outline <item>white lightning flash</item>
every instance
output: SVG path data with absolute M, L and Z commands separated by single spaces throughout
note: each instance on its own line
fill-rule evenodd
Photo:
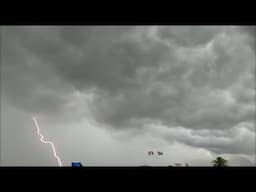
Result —
M 59 157 L 56 152 L 55 146 L 54 146 L 53 142 L 49 141 L 45 141 L 44 138 L 44 136 L 40 133 L 40 129 L 37 121 L 35 117 L 33 117 L 34 122 L 37 130 L 37 134 L 40 136 L 40 141 L 45 144 L 50 144 L 53 151 L 53 154 L 56 159 L 57 159 L 59 166 L 62 166 L 62 163 Z

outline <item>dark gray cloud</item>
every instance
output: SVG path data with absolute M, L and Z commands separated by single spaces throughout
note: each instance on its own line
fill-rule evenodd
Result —
M 188 135 L 184 136 L 176 136 L 180 129 L 160 137 L 171 142 L 176 141 L 197 148 L 204 148 L 215 153 L 246 154 L 253 154 L 253 136 L 255 128 L 255 68 L 255 50 L 252 43 L 255 39 L 255 27 L 211 26 L 92 26 L 76 26 L 54 27 L 39 26 L 27 27 L 1 27 L 1 95 L 6 103 L 28 114 L 39 114 L 51 120 L 53 124 L 62 121 L 68 122 L 80 119 L 85 116 L 90 117 L 113 131 L 144 130 L 143 134 L 148 131 L 147 126 L 153 123 L 158 122 L 171 130 L 175 127 L 182 127 Z M 250 124 L 249 128 L 236 128 L 242 121 Z M 220 131 L 221 136 L 213 136 Z M 200 136 L 205 130 L 207 135 Z
M 72 34 L 70 34 L 70 29 L 62 28 L 54 29 L 56 28 L 46 29 L 40 27 L 30 29 L 28 28 L 7 29 L 6 32 L 7 36 L 14 36 L 17 38 L 16 43 L 19 43 L 30 55 L 37 58 L 46 65 L 48 65 L 60 75 L 62 79 L 73 84 L 76 88 L 81 89 L 89 87 L 97 87 L 109 91 L 115 91 L 120 88 L 128 86 L 133 83 L 133 80 L 137 67 L 144 66 L 153 66 L 157 64 L 164 50 L 161 46 L 153 47 L 148 51 L 145 51 L 137 46 L 135 42 L 126 41 L 122 41 L 122 35 L 128 32 L 125 29 L 114 27 L 96 27 L 74 28 Z M 77 39 L 82 33 L 84 38 L 80 38 L 81 45 L 76 43 Z M 53 33 L 48 32 L 53 30 Z
M 149 118 L 159 120 L 171 125 L 180 125 L 188 127 L 207 129 L 223 129 L 231 127 L 244 120 L 252 121 L 255 113 L 254 109 L 244 109 L 238 99 L 233 98 L 235 93 L 230 89 L 234 86 L 240 84 L 240 80 L 250 75 L 248 82 L 254 83 L 254 75 L 250 76 L 254 64 L 252 56 L 253 52 L 246 45 L 242 50 L 243 41 L 238 34 L 233 32 L 231 37 L 224 31 L 220 31 L 215 38 L 211 40 L 209 44 L 198 48 L 185 48 L 177 46 L 170 47 L 168 52 L 164 54 L 155 68 L 138 68 L 136 77 L 139 84 L 128 90 L 123 90 L 116 96 L 105 97 L 101 100 L 95 100 L 100 118 L 110 123 L 114 124 L 140 118 Z M 111 107 L 111 112 L 105 113 L 101 111 L 107 111 Z M 240 85 L 241 92 L 246 91 Z M 254 89 L 249 89 L 250 92 L 254 92 Z M 252 93 L 249 97 L 253 98 Z M 119 123 L 118 127 L 122 126 Z

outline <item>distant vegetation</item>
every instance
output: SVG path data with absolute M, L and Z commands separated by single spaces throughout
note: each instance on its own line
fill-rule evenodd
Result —
M 225 161 L 225 159 L 221 157 L 217 157 L 216 159 L 212 161 L 213 166 L 216 167 L 224 167 L 228 166 L 227 161 L 226 159 Z

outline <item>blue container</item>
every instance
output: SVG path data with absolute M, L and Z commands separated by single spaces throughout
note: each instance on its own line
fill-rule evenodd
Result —
M 83 167 L 81 163 L 82 162 L 72 162 L 72 167 Z

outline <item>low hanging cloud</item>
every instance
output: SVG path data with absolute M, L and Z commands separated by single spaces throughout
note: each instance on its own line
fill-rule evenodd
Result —
M 131 130 L 135 133 L 142 134 L 152 131 L 151 126 L 155 125 L 154 131 L 159 138 L 171 142 L 178 142 L 197 148 L 203 148 L 212 152 L 218 153 L 255 155 L 255 43 L 255 27 L 215 26 L 87 26 L 58 27 L 35 26 L 31 27 L 1 27 L 1 60 L 2 66 L 1 93 L 8 104 L 28 114 L 38 114 L 54 121 L 77 121 L 85 116 L 91 118 L 104 126 L 106 130 L 113 132 L 127 132 Z M 156 124 L 160 124 L 165 129 L 164 134 Z
M 226 153 L 227 151 L 231 154 L 240 154 L 253 155 L 255 152 L 255 147 L 253 144 L 255 141 L 255 134 L 254 125 L 250 123 L 239 123 L 239 124 L 227 130 L 195 130 L 187 128 L 181 127 L 172 127 L 172 128 L 161 125 L 151 125 L 149 129 L 152 131 L 152 134 L 160 135 L 168 141 L 173 142 L 180 142 L 185 144 L 191 146 L 202 148 L 206 148 L 211 151 L 217 154 Z

